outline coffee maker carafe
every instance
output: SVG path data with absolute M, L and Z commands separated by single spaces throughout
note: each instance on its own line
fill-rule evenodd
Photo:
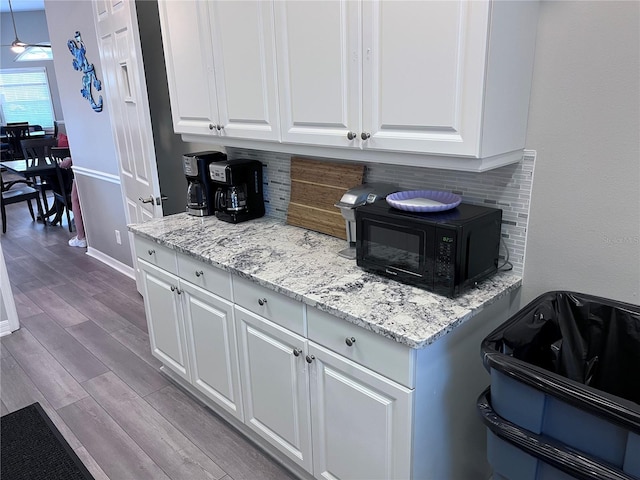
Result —
M 187 203 L 186 212 L 191 215 L 200 216 L 212 215 L 214 212 L 214 199 L 215 189 L 209 176 L 209 165 L 215 162 L 222 162 L 227 160 L 226 154 L 219 152 L 197 152 L 183 155 L 183 168 L 187 181 Z
M 224 162 L 213 163 L 209 165 L 209 174 L 215 188 L 214 204 L 216 217 L 226 222 L 237 223 L 264 216 L 265 211 L 264 206 L 262 180 L 262 163 L 256 160 L 237 159 Z

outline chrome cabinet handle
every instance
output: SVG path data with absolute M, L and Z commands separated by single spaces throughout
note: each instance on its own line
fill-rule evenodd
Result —
M 171 286 L 170 288 L 173 293 L 176 289 L 176 287 L 172 285 Z
M 307 363 L 311 364 L 315 358 L 315 356 L 313 355 L 309 356 L 308 354 L 305 358 L 307 362 Z
M 371 137 L 370 133 L 363 132 L 361 135 L 361 139 L 364 141 L 365 141 Z
M 155 250 L 153 249 L 149 249 L 148 252 L 149 255 L 153 255 L 155 252 Z
M 347 337 L 345 340 L 346 345 L 350 347 L 356 342 L 356 341 L 355 337 Z
M 139 201 L 143 203 L 144 204 L 150 203 L 154 203 L 155 200 L 153 196 L 149 196 L 151 197 L 145 198 L 139 197 Z
M 222 125 L 218 124 L 217 126 L 216 124 L 216 129 L 219 131 L 223 129 L 224 129 L 224 125 Z
M 298 348 L 294 348 L 293 351 L 293 355 L 297 357 L 301 355 L 302 351 L 302 349 Z
M 179 295 L 183 293 L 183 290 L 180 289 L 176 287 L 176 291 L 178 295 L 179 293 Z
M 352 140 L 356 138 L 357 134 L 355 132 L 351 132 L 351 131 L 347 133 L 347 136 L 348 140 Z
M 208 126 L 210 130 L 212 130 L 216 127 L 212 124 L 208 124 L 210 125 Z
M 262 299 L 258 299 L 258 304 L 261 306 L 265 305 L 267 303 L 267 299 L 265 298 L 260 298 Z
M 196 278 L 197 277 L 199 277 L 204 275 L 204 272 L 201 270 L 197 271 L 195 271 Z

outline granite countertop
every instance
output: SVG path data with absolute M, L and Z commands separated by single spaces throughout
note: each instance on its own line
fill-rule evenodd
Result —
M 521 285 L 521 277 L 506 273 L 500 273 L 488 279 L 461 296 L 451 299 L 361 270 L 353 261 L 338 256 L 337 252 L 347 247 L 344 240 L 285 224 L 281 220 L 266 217 L 234 225 L 220 221 L 214 217 L 195 217 L 182 213 L 127 226 L 133 233 L 237 275 L 387 337 L 413 348 L 425 347 Z

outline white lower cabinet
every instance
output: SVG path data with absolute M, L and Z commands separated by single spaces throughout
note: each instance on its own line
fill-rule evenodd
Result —
M 320 479 L 390 479 L 411 478 L 412 391 L 356 363 L 241 307 L 235 306 L 235 315 L 238 334 L 244 409 L 246 425 L 300 466 Z
M 178 277 L 154 266 L 139 258 L 138 265 L 141 271 L 145 309 L 147 320 L 152 354 L 181 377 L 190 381 L 190 372 L 186 348 L 186 338 L 181 300 L 178 296 L 177 290 L 179 282 Z
M 139 258 L 138 263 L 142 273 L 144 299 L 152 354 L 175 373 L 188 382 L 204 395 L 238 419 L 243 419 L 238 366 L 232 304 L 224 299 L 190 283 Z
M 297 464 L 307 471 L 312 472 L 311 439 L 311 429 L 308 374 L 305 359 L 306 339 L 274 323 L 244 309 L 236 306 L 235 311 L 238 332 L 245 424 Z
M 411 477 L 412 402 L 413 391 L 390 380 L 309 340 L 307 361 L 311 361 L 310 366 L 311 387 L 310 391 L 312 418 L 314 470 L 315 478 L 330 479 L 407 479 Z
M 236 336 L 233 318 L 233 307 L 231 303 L 223 299 L 181 280 L 185 321 L 185 325 L 191 370 L 191 382 L 195 388 L 240 420 L 243 418 L 236 344 Z

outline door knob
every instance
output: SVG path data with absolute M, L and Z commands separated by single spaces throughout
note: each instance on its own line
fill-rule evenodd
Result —
M 210 125 L 208 126 L 210 130 L 212 130 L 216 127 L 212 124 L 208 124 Z
M 307 362 L 307 363 L 311 364 L 315 358 L 315 356 L 313 355 L 309 356 L 308 354 L 305 358 Z
M 143 204 L 150 203 L 154 203 L 154 199 L 155 200 L 153 196 L 149 196 L 148 198 L 139 197 L 139 201 L 143 203 Z
M 370 133 L 363 132 L 361 135 L 361 139 L 364 141 L 366 141 L 371 136 Z
M 149 255 L 153 255 L 155 252 L 155 250 L 153 249 L 149 249 L 148 252 Z
M 265 305 L 267 303 L 267 299 L 265 298 L 260 298 L 262 299 L 258 299 L 258 304 L 261 306 Z
M 356 133 L 350 131 L 350 132 L 347 133 L 347 136 L 348 140 L 352 140 L 356 138 Z
M 195 272 L 196 277 L 199 277 L 204 275 L 204 272 L 201 270 Z
M 302 349 L 298 348 L 294 348 L 293 351 L 294 356 L 298 357 L 299 356 L 301 355 L 302 351 Z
M 218 124 L 217 126 L 216 124 L 216 129 L 219 131 L 223 129 L 224 129 L 224 125 L 222 125 Z
M 350 347 L 356 342 L 356 341 L 355 337 L 347 337 L 345 340 L 346 345 Z

